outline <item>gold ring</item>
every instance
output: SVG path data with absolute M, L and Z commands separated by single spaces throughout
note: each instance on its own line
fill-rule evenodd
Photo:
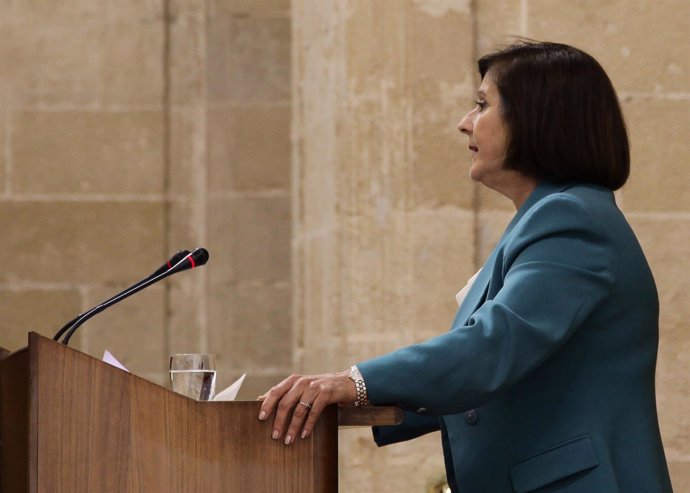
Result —
M 306 403 L 300 400 L 299 403 L 300 404 L 307 408 L 307 409 L 311 409 L 312 408 L 312 404 L 308 403 Z

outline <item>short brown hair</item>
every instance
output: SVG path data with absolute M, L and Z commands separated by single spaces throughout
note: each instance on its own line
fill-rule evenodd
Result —
M 538 179 L 548 179 L 561 182 L 572 181 L 600 184 L 612 190 L 620 188 L 628 178 L 630 166 L 629 144 L 627 132 L 620 105 L 611 81 L 599 63 L 587 53 L 568 45 L 546 42 L 523 41 L 483 57 L 477 62 L 482 79 L 488 74 L 499 90 L 503 118 L 510 130 L 506 158 L 506 167 Z

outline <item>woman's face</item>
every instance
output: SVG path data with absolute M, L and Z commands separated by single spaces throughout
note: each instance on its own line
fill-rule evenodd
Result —
M 458 123 L 458 130 L 468 136 L 472 162 L 469 172 L 470 178 L 500 192 L 502 182 L 509 179 L 513 173 L 504 169 L 504 165 L 508 140 L 508 130 L 500 111 L 500 96 L 497 87 L 488 75 L 483 79 L 476 96 L 476 106 Z

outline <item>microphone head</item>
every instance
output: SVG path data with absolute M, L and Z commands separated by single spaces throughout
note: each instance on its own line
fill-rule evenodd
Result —
M 190 253 L 188 250 L 179 250 L 169 259 L 168 264 L 168 268 L 172 267 L 174 265 L 185 257 Z
M 192 267 L 201 266 L 207 263 L 209 259 L 209 253 L 205 248 L 199 247 L 192 252 L 190 260 L 192 261 Z
M 187 254 L 167 271 L 165 272 L 166 276 L 182 271 L 195 268 L 195 267 L 204 265 L 209 260 L 209 254 L 207 250 L 203 248 L 197 248 L 192 252 Z

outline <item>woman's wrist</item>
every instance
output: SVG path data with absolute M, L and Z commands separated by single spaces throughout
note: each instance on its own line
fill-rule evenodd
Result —
M 348 377 L 354 382 L 355 386 L 356 395 L 354 403 L 355 407 L 367 407 L 370 403 L 367 391 L 366 384 L 359 370 L 355 364 L 350 369 Z

